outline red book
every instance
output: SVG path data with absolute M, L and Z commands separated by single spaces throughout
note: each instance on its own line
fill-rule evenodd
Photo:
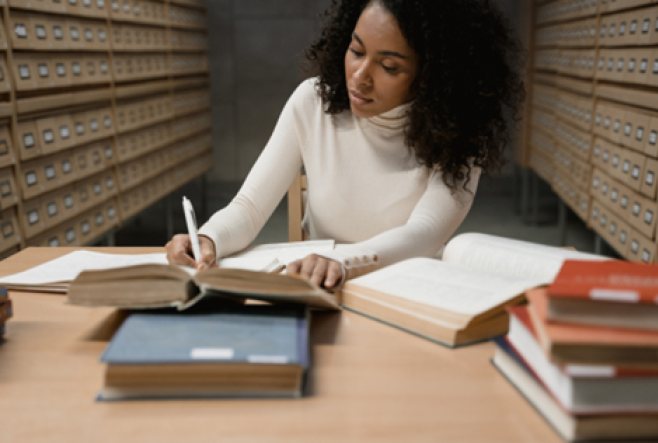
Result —
M 652 264 L 633 263 L 621 261 L 584 261 L 566 260 L 563 264 L 554 281 L 548 288 L 548 295 L 553 296 L 576 298 L 588 298 L 592 300 L 607 301 L 614 301 L 628 303 L 658 303 L 658 265 Z
M 553 362 L 560 363 L 602 364 L 637 367 L 658 367 L 658 331 L 626 329 L 572 324 L 552 321 L 548 320 L 548 298 L 546 289 L 533 289 L 525 292 L 530 303 L 529 310 L 533 324 L 543 348 Z
M 577 378 L 615 378 L 638 377 L 658 377 L 658 367 L 654 368 L 644 368 L 609 365 L 564 364 L 563 364 L 558 366 L 560 371 L 566 376 Z M 539 345 L 539 338 L 532 321 L 530 312 L 528 306 L 515 306 L 506 308 L 510 316 L 510 331 L 508 334 L 507 339 L 518 352 L 522 349 L 517 349 L 517 345 L 521 343 L 536 343 Z M 526 353 L 519 352 L 522 358 L 526 361 Z M 518 323 L 519 328 L 512 328 L 512 323 Z M 543 354 L 544 360 L 548 361 L 547 356 Z
M 580 261 L 566 260 L 554 281 L 547 289 L 548 299 L 547 315 L 548 319 L 566 322 L 622 328 L 658 330 L 658 265 L 634 263 L 619 261 Z

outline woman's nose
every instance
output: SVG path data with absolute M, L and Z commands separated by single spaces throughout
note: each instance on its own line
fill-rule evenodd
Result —
M 370 71 L 370 63 L 367 61 L 362 61 L 357 68 L 354 74 L 354 78 L 359 84 L 368 85 L 371 83 L 372 79 Z

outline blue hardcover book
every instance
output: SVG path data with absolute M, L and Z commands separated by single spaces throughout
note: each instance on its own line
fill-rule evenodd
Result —
M 300 397 L 303 393 L 305 378 L 309 365 L 309 326 L 308 309 L 302 306 L 271 306 L 267 305 L 231 306 L 204 303 L 182 312 L 168 309 L 133 313 L 126 319 L 113 338 L 101 358 L 107 365 L 104 387 L 99 396 L 100 400 L 171 398 L 269 397 Z

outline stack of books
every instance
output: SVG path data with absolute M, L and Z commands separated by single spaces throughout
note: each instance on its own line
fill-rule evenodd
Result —
M 606 262 L 566 261 L 553 283 L 547 287 L 525 291 L 529 305 L 509 308 L 510 326 L 507 336 L 494 339 L 497 348 L 493 363 L 499 370 L 545 418 L 563 438 L 569 441 L 600 439 L 625 439 L 658 437 L 658 266 L 611 261 Z
M 6 323 L 12 316 L 12 303 L 8 296 L 6 288 L 0 286 L 0 339 L 4 338 L 6 330 Z

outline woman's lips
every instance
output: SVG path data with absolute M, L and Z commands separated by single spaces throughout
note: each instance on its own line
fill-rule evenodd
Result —
M 351 102 L 357 105 L 364 105 L 372 102 L 374 100 L 366 98 L 355 92 L 350 90 L 349 95 Z

